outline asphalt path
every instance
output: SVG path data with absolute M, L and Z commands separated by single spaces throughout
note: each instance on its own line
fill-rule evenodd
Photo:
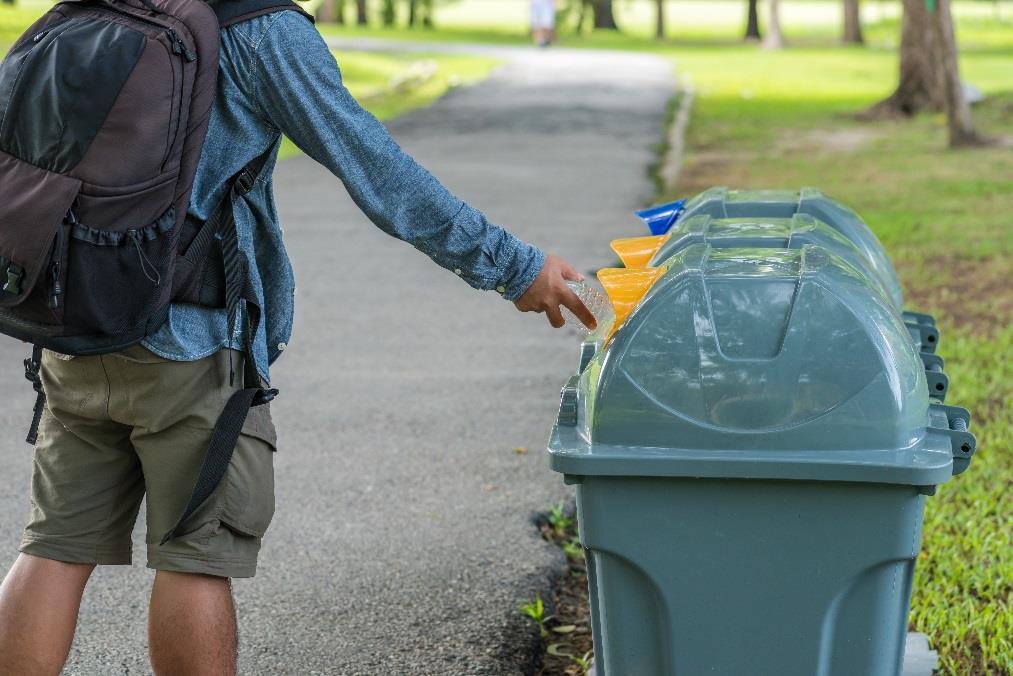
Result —
M 299 284 L 296 333 L 272 377 L 282 392 L 273 409 L 281 437 L 277 463 L 278 511 L 264 546 L 258 578 L 236 583 L 242 642 L 241 674 L 529 674 L 538 636 L 516 610 L 519 600 L 546 593 L 562 558 L 538 537 L 532 517 L 568 494 L 559 477 L 547 469 L 544 446 L 557 409 L 559 388 L 577 364 L 577 331 L 552 331 L 542 317 L 521 314 L 494 293 L 476 292 L 408 246 L 390 239 L 361 216 L 337 180 L 306 158 L 282 162 L 275 175 L 279 207 Z M 455 91 L 429 108 L 406 115 L 389 125 L 397 139 L 453 191 L 526 240 L 568 258 L 584 272 L 610 264 L 609 239 L 642 232 L 630 212 L 651 199 L 650 169 L 663 134 L 666 105 L 675 92 L 671 63 L 651 56 L 591 51 L 480 48 L 506 62 L 487 82 Z M 98 570 L 86 595 L 68 674 L 148 674 L 145 631 L 147 594 L 153 574 L 144 568 L 143 530 L 135 532 L 135 566 Z M 22 441 L 33 399 L 20 369 L 25 347 L 5 338 L 0 341 L 0 382 L 6 382 L 0 477 L 0 573 L 13 559 L 27 512 L 31 451 Z M 473 47 L 343 42 L 344 48 L 479 51 Z

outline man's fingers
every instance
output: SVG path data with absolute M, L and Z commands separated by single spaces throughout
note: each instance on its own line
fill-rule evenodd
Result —
M 546 314 L 551 325 L 555 328 L 560 328 L 565 325 L 565 321 L 557 305 L 550 305 L 546 310 Z
M 570 281 L 584 281 L 584 276 L 577 272 L 574 268 L 564 261 L 560 261 L 560 271 L 563 279 Z
M 569 309 L 584 325 L 589 330 L 595 330 L 597 326 L 596 318 L 581 301 L 578 296 L 568 289 L 562 300 L 563 305 Z

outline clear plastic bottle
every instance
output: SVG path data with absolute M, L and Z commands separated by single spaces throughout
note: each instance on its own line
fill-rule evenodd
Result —
M 612 315 L 612 309 L 611 302 L 601 291 L 585 282 L 567 281 L 569 287 L 596 318 L 598 326 L 595 333 L 599 333 L 605 330 L 606 325 L 610 323 Z M 586 331 L 588 330 L 580 320 L 564 306 L 560 306 L 563 316 L 567 324 Z

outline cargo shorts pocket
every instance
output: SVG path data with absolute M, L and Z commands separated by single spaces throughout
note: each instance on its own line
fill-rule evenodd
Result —
M 240 437 L 224 480 L 220 519 L 222 524 L 237 534 L 258 538 L 263 537 L 271 523 L 275 510 L 274 456 L 276 451 L 276 437 L 266 406 L 253 409 Z

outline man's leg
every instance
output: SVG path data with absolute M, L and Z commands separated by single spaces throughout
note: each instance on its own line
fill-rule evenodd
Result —
M 61 672 L 72 645 L 83 591 L 95 566 L 86 564 L 69 564 L 21 554 L 0 586 L 0 676 L 56 676 Z
M 157 571 L 150 605 L 149 640 L 152 665 L 157 676 L 222 676 L 235 674 L 237 642 L 235 614 L 230 579 L 254 577 L 262 539 L 274 514 L 273 464 L 275 435 L 268 405 L 251 410 L 220 485 L 171 540 L 163 542 L 163 536 L 177 525 L 181 508 L 193 490 L 222 405 L 240 385 L 229 382 L 230 356 L 241 371 L 243 356 L 223 351 L 198 362 L 176 363 L 145 356 L 146 362 L 126 366 L 127 378 L 135 383 L 158 382 L 158 387 L 139 388 L 132 407 L 141 418 L 131 434 L 131 442 L 141 460 L 147 494 L 147 566 Z
M 206 575 L 160 571 L 156 575 L 151 597 L 149 623 L 149 647 L 152 666 L 156 676 L 230 676 L 236 673 L 237 649 L 238 645 L 236 619 L 230 579 Z

